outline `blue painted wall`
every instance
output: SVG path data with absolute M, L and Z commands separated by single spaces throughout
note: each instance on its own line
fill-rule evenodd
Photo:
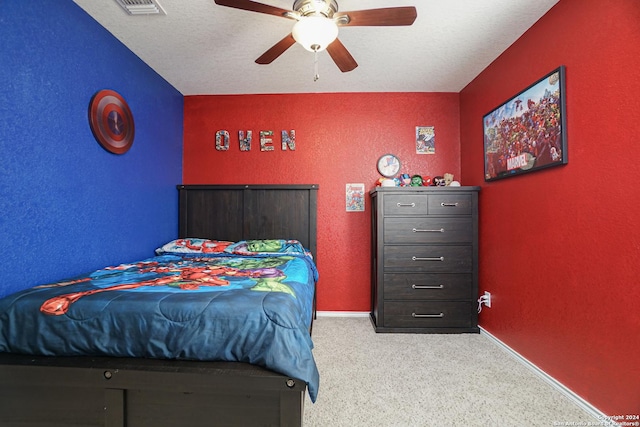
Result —
M 177 189 L 182 177 L 183 96 L 74 3 L 70 0 L 47 0 L 29 1 L 5 0 L 0 2 L 0 201 L 0 296 L 37 284 L 61 279 L 105 266 L 152 256 L 154 247 L 177 236 Z M 123 155 L 111 154 L 101 147 L 94 138 L 88 123 L 88 107 L 92 96 L 101 89 L 111 89 L 120 93 L 129 104 L 135 119 L 135 138 L 132 148 Z

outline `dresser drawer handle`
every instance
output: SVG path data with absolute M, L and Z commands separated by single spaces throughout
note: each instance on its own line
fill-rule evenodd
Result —
M 444 287 L 442 284 L 434 286 L 424 285 L 420 285 L 412 284 L 412 289 L 443 289 Z
M 419 257 L 413 256 L 412 259 L 414 261 L 444 261 L 444 257 L 443 256 L 439 257 Z
M 443 207 L 457 207 L 458 205 L 457 201 L 456 203 L 448 203 L 442 202 L 441 205 Z
M 418 314 L 414 312 L 413 314 L 412 312 L 412 317 L 417 318 L 440 318 L 444 317 L 444 313 L 434 314 Z
M 416 206 L 415 203 L 399 203 L 398 201 L 397 206 L 398 207 L 410 207 L 412 208 Z
M 439 229 L 418 229 L 414 228 L 411 230 L 415 233 L 420 232 L 435 232 L 444 233 L 445 231 L 443 228 Z

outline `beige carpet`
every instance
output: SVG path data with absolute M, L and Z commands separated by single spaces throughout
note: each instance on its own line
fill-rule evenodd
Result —
M 315 320 L 313 331 L 314 353 L 320 372 L 320 389 L 317 402 L 313 404 L 306 398 L 304 419 L 305 427 L 350 426 L 526 426 L 595 425 L 598 421 L 483 335 L 473 334 L 440 335 L 434 334 L 375 334 L 368 318 L 360 317 L 320 317 Z

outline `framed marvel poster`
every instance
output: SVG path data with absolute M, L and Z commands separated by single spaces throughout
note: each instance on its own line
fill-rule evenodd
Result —
M 484 162 L 485 182 L 536 171 L 555 166 L 567 164 L 566 94 L 565 89 L 565 66 L 560 66 L 535 82 L 525 89 L 490 112 L 483 117 L 484 143 Z

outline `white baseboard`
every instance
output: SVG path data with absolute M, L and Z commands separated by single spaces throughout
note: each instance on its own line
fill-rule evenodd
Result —
M 493 335 L 480 326 L 481 334 L 514 358 L 569 399 L 589 415 L 598 421 L 597 425 L 608 426 L 614 426 L 619 424 L 612 421 L 608 421 L 609 417 L 558 381 L 531 362 Z
M 369 312 L 358 312 L 338 311 L 317 311 L 316 314 L 317 317 L 369 317 Z

